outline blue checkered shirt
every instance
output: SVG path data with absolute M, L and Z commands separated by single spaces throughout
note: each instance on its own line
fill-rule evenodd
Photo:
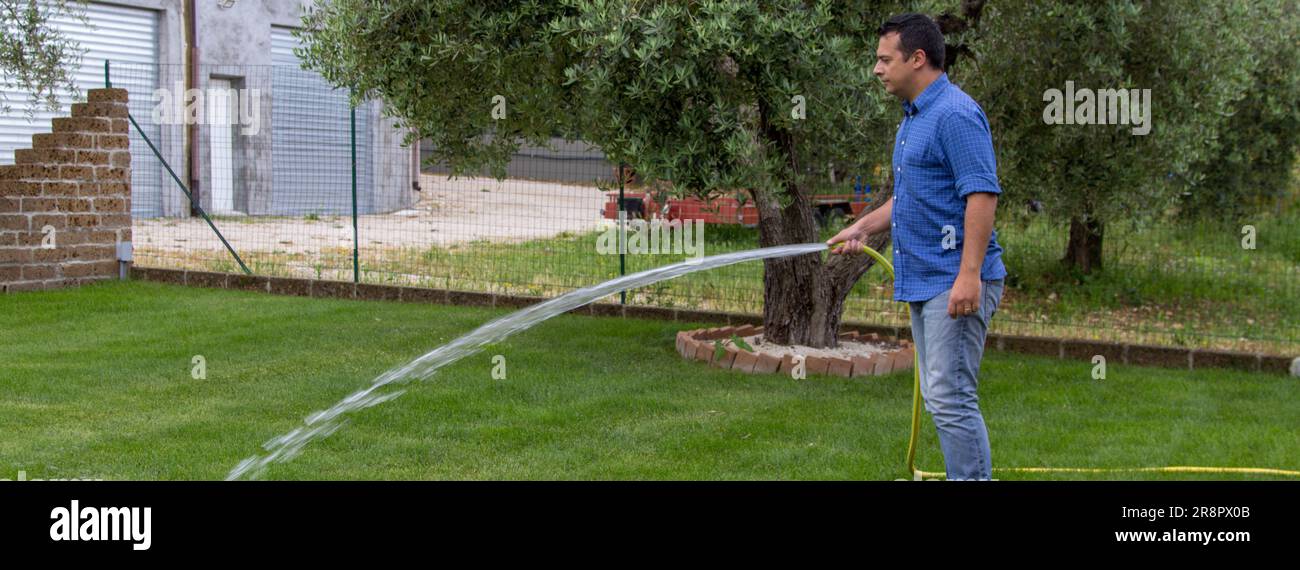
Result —
M 926 301 L 951 288 L 958 274 L 964 241 L 966 197 L 975 192 L 1001 193 L 989 126 L 985 114 L 975 101 L 941 74 L 915 101 L 903 103 L 904 118 L 898 129 L 893 153 L 894 199 L 891 221 L 895 275 L 894 300 L 899 301 Z M 981 269 L 981 280 L 1003 279 L 1007 274 L 1001 258 L 1002 249 L 993 230 Z

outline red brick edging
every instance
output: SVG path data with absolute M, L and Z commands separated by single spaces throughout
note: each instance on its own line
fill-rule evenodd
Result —
M 794 356 L 789 354 L 778 357 L 760 352 L 750 352 L 730 344 L 725 345 L 722 356 L 718 359 L 716 342 L 733 336 L 744 337 L 761 333 L 764 328 L 751 325 L 739 325 L 678 332 L 676 342 L 677 352 L 685 358 L 703 361 L 717 367 L 751 373 L 770 373 L 791 374 L 796 364 Z M 849 358 L 808 356 L 804 360 L 804 371 L 809 374 L 826 374 L 844 377 L 876 376 L 912 368 L 914 355 L 912 344 L 909 340 L 889 341 L 883 339 L 876 333 L 861 334 L 857 331 L 846 331 L 839 335 L 840 340 L 882 342 L 897 345 L 892 349 L 866 356 L 853 356 Z

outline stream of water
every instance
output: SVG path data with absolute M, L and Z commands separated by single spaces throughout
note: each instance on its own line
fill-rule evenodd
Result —
M 386 402 L 402 395 L 405 390 L 403 386 L 413 381 L 428 379 L 443 367 L 478 352 L 485 346 L 527 329 L 543 321 L 621 291 L 641 287 L 690 273 L 708 270 L 747 261 L 815 253 L 828 249 L 824 243 L 810 243 L 756 249 L 689 260 L 628 275 L 567 293 L 491 321 L 464 335 L 421 356 L 408 364 L 394 368 L 377 377 L 369 386 L 350 395 L 329 408 L 312 414 L 306 418 L 302 426 L 264 443 L 265 453 L 247 458 L 238 464 L 225 479 L 258 478 L 271 464 L 292 460 L 308 443 L 328 436 L 342 427 L 348 414 Z

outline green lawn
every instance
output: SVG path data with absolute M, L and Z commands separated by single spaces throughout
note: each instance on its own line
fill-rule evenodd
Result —
M 563 315 L 445 369 L 398 400 L 361 412 L 341 432 L 308 448 L 293 462 L 272 467 L 266 477 L 280 479 L 903 479 L 911 397 L 910 373 L 869 380 L 813 376 L 804 381 L 716 370 L 677 357 L 673 335 L 688 324 Z M 503 310 L 283 297 L 142 283 L 109 283 L 80 289 L 0 295 L 0 479 L 26 478 L 219 479 L 268 439 L 300 425 L 303 417 L 368 384 L 373 377 L 502 314 Z M 1287 377 L 1215 371 L 1182 372 L 1111 364 L 1106 380 L 1092 380 L 1090 362 L 1066 362 L 994 352 L 985 359 L 980 396 L 992 439 L 995 466 L 1108 467 L 1178 465 L 1247 466 L 1300 470 L 1300 382 Z M 918 466 L 940 472 L 943 464 L 932 425 L 925 417 Z M 1219 479 L 1219 475 L 1121 474 L 1054 476 L 1062 478 Z M 495 353 L 506 356 L 507 379 L 495 381 L 490 374 Z M 206 358 L 207 379 L 191 379 L 191 358 Z M 1000 473 L 998 479 L 1046 478 L 1054 475 Z

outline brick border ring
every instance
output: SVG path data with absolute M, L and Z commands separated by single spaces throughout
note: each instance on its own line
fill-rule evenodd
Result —
M 768 373 L 789 374 L 794 367 L 794 356 L 790 354 L 779 356 L 762 352 L 757 346 L 752 353 L 728 343 L 721 358 L 716 360 L 716 340 L 730 339 L 734 335 L 742 338 L 762 333 L 763 328 L 752 325 L 739 325 L 677 332 L 676 343 L 677 352 L 685 359 L 707 362 L 712 366 L 750 373 Z M 909 340 L 884 340 L 877 333 L 861 334 L 854 330 L 839 333 L 839 340 L 874 343 L 887 346 L 884 351 L 861 356 L 838 357 L 806 356 L 804 363 L 807 374 L 824 374 L 847 377 L 876 376 L 913 368 L 914 347 Z

